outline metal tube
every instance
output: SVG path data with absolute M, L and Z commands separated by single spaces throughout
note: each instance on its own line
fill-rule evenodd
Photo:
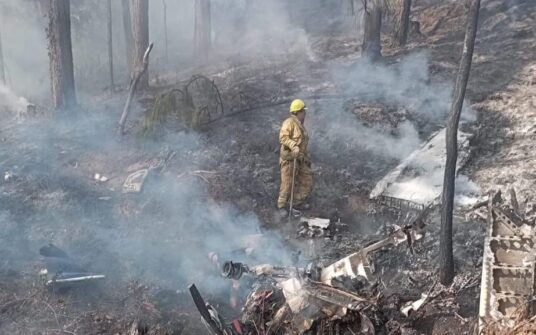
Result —
M 295 157 L 293 160 L 293 167 L 292 180 L 291 191 L 290 200 L 289 219 L 289 224 L 291 221 L 292 214 L 294 195 L 295 178 L 296 170 L 296 166 L 297 160 Z
M 89 275 L 87 276 L 83 276 L 70 278 L 58 279 L 54 279 L 47 281 L 47 285 L 59 283 L 68 283 L 77 282 L 95 279 L 104 279 L 106 275 Z

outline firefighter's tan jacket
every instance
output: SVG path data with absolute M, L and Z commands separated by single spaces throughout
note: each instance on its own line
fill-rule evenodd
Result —
M 279 136 L 279 141 L 281 145 L 280 154 L 280 160 L 291 161 L 293 159 L 291 151 L 295 146 L 299 146 L 299 160 L 310 161 L 307 149 L 309 139 L 307 131 L 299 120 L 295 115 L 292 115 L 283 122 Z

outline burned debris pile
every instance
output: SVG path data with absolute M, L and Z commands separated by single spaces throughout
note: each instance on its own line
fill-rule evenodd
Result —
M 386 238 L 371 244 L 327 266 L 316 263 L 310 263 L 303 267 L 281 266 L 266 264 L 251 266 L 240 262 L 226 261 L 222 267 L 222 276 L 234 281 L 246 281 L 250 291 L 239 318 L 229 323 L 225 321 L 215 308 L 204 301 L 193 284 L 190 289 L 193 298 L 209 330 L 215 334 L 374 334 L 385 322 L 382 309 L 386 306 L 379 282 L 373 275 L 374 267 L 368 256 L 374 252 L 391 245 L 396 246 L 406 241 L 411 248 L 413 242 L 423 238 L 422 229 L 409 225 L 404 227 L 395 227 L 394 231 Z M 419 306 L 405 307 L 406 316 L 411 308 L 417 310 Z

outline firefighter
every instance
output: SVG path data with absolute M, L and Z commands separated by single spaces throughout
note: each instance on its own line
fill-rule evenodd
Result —
M 281 145 L 279 162 L 281 174 L 281 181 L 279 195 L 277 202 L 277 206 L 281 215 L 287 215 L 286 208 L 289 201 L 292 187 L 293 165 L 296 161 L 296 167 L 293 203 L 293 208 L 304 209 L 308 209 L 309 205 L 307 202 L 311 192 L 313 183 L 313 176 L 311 168 L 311 161 L 307 149 L 309 139 L 304 124 L 307 109 L 304 101 L 297 99 L 290 104 L 290 116 L 283 122 L 279 136 L 279 141 Z

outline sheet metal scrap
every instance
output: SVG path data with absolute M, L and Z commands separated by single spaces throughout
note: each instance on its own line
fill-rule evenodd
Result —
M 130 166 L 128 170 L 130 173 L 125 179 L 123 186 L 123 193 L 138 193 L 142 192 L 146 180 L 150 173 L 152 176 L 154 173 L 159 174 L 164 172 L 170 162 L 175 156 L 176 152 L 167 147 L 166 147 L 160 151 L 157 156 L 146 161 L 136 163 Z M 132 167 L 138 167 L 135 171 Z
M 480 302 L 480 329 L 484 328 L 486 324 L 492 322 L 505 329 L 514 325 L 516 316 L 525 305 L 530 313 L 534 313 L 535 278 L 536 230 L 534 226 L 523 219 L 519 219 L 511 209 L 505 206 L 499 207 L 497 200 L 490 197 L 487 206 L 488 210 L 486 216 L 488 222 L 483 254 Z
M 423 234 L 418 231 L 411 226 L 401 227 L 394 225 L 395 229 L 388 237 L 363 248 L 357 252 L 350 255 L 328 266 L 322 270 L 320 279 L 323 283 L 330 284 L 333 278 L 343 276 L 347 276 L 351 278 L 356 278 L 360 276 L 370 280 L 374 269 L 373 264 L 369 262 L 368 255 L 387 246 L 391 245 L 395 246 L 407 241 L 411 248 L 413 242 L 422 238 Z
M 329 219 L 314 217 L 301 217 L 298 227 L 297 233 L 298 237 L 313 238 L 332 238 L 344 228 L 348 226 L 341 222 L 339 218 L 335 219 Z
M 442 129 L 435 134 L 417 150 L 412 153 L 378 182 L 370 194 L 370 198 L 388 206 L 397 208 L 421 210 L 437 200 L 441 193 L 444 168 L 446 159 L 445 142 L 446 130 Z M 471 135 L 462 131 L 458 131 L 458 153 L 457 170 L 463 166 L 469 157 L 470 153 L 470 147 L 469 143 Z
M 123 192 L 126 193 L 140 193 L 142 189 L 145 180 L 148 175 L 149 171 L 150 170 L 146 168 L 137 171 L 129 175 L 126 179 L 123 185 Z

